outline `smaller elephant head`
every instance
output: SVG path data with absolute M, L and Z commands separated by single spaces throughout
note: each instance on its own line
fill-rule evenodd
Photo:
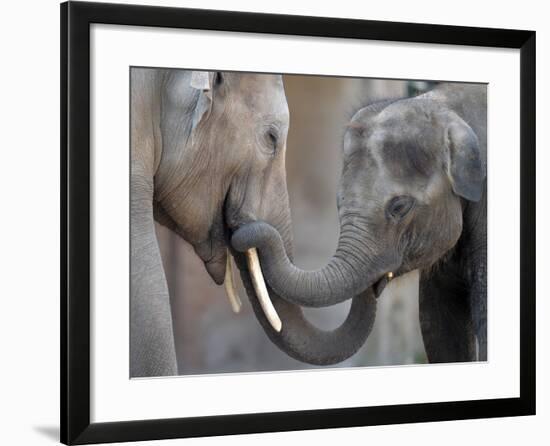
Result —
M 371 257 L 392 258 L 387 270 L 398 274 L 419 268 L 428 268 L 455 245 L 462 231 L 463 200 L 478 202 L 484 191 L 486 171 L 485 162 L 478 139 L 472 128 L 456 113 L 430 99 L 415 98 L 395 102 L 378 111 L 380 104 L 365 108 L 354 116 L 345 135 L 344 150 L 344 167 L 338 199 L 339 212 L 343 221 L 350 220 L 369 236 L 360 239 Z
M 457 243 L 463 228 L 463 209 L 466 203 L 479 201 L 484 194 L 486 173 L 485 154 L 476 134 L 469 124 L 443 102 L 427 96 L 379 103 L 361 109 L 352 119 L 345 133 L 343 170 L 337 199 L 340 219 L 340 236 L 337 250 L 327 265 L 316 271 L 302 271 L 284 257 L 277 232 L 267 225 L 260 223 L 243 228 L 233 236 L 233 245 L 241 251 L 255 245 L 259 248 L 264 274 L 269 284 L 280 296 L 294 303 L 307 306 L 325 306 L 339 303 L 373 286 L 380 294 L 390 273 L 399 275 L 411 270 L 429 268 Z

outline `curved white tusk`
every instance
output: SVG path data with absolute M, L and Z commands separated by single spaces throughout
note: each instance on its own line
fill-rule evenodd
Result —
M 278 332 L 280 332 L 282 328 L 282 323 L 271 301 L 265 284 L 256 248 L 251 248 L 246 251 L 246 255 L 249 271 L 251 275 L 253 284 L 255 291 L 265 315 L 273 328 Z
M 239 313 L 241 309 L 242 303 L 236 290 L 233 273 L 233 268 L 231 258 L 231 254 L 227 250 L 227 255 L 225 277 L 224 284 L 226 293 L 232 309 L 233 313 Z
M 388 281 L 392 280 L 394 276 L 393 273 L 394 272 L 388 272 L 386 276 L 387 276 Z

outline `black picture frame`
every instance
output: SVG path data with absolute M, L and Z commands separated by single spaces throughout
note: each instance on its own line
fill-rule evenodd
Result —
M 535 31 L 464 27 L 266 14 L 97 3 L 71 2 L 61 4 L 61 304 L 61 441 L 66 444 L 76 444 L 160 439 L 390 424 L 528 415 L 535 414 L 535 63 Z M 93 23 L 312 36 L 510 48 L 520 49 L 520 213 L 520 396 L 516 398 L 493 399 L 318 410 L 100 423 L 90 423 L 90 27 Z

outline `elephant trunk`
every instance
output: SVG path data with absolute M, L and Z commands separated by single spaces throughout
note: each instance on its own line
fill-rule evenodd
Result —
M 365 299 L 364 293 L 386 274 L 392 271 L 399 263 L 393 250 L 384 250 L 355 221 L 343 217 L 337 250 L 326 266 L 314 271 L 305 271 L 293 265 L 285 250 L 283 239 L 276 229 L 265 222 L 257 221 L 243 226 L 234 232 L 231 242 L 234 249 L 243 253 L 252 248 L 257 248 L 263 273 L 271 290 L 286 301 L 298 305 L 312 307 L 323 307 L 337 304 L 355 296 L 359 299 Z
M 234 257 L 241 274 L 242 280 L 256 316 L 266 333 L 273 343 L 290 356 L 300 361 L 316 365 L 328 365 L 341 362 L 353 355 L 365 342 L 373 327 L 376 310 L 376 300 L 371 288 L 353 298 L 348 316 L 341 326 L 331 331 L 323 331 L 311 324 L 305 317 L 300 307 L 284 300 L 272 289 L 268 286 L 269 296 L 274 307 L 283 322 L 280 330 L 275 329 L 266 316 L 260 302 L 256 297 L 253 282 L 247 266 L 245 255 L 233 251 Z

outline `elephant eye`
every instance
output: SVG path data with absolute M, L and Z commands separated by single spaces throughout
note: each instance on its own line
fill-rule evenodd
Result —
M 410 196 L 403 195 L 401 196 L 393 197 L 389 202 L 386 208 L 386 216 L 394 220 L 400 220 L 403 218 L 411 211 L 415 204 L 415 199 Z
M 268 138 L 271 145 L 276 146 L 277 144 L 277 137 L 275 133 L 276 132 L 270 131 L 268 133 Z
M 278 143 L 279 139 L 277 131 L 273 128 L 269 128 L 266 132 L 265 136 L 266 142 L 266 144 L 271 154 L 275 153 L 278 146 Z

